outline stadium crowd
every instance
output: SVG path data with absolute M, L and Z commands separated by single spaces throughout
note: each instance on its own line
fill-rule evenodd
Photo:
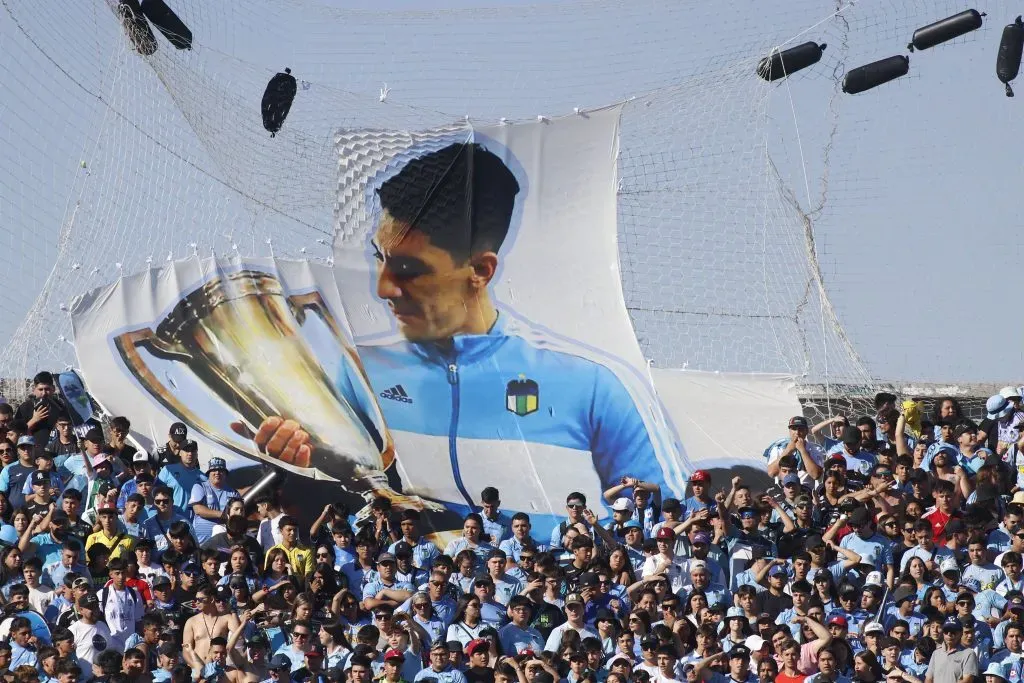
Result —
M 1021 683 L 1024 666 L 1024 466 L 1020 391 L 1009 387 L 989 399 L 982 422 L 967 420 L 954 399 L 939 399 L 928 416 L 919 402 L 879 393 L 874 416 L 833 418 L 812 426 L 804 416 L 793 417 L 763 454 L 772 485 L 757 491 L 739 477 L 715 482 L 707 471 L 693 471 L 683 500 L 663 496 L 659 486 L 628 477 L 603 492 L 603 502 L 569 491 L 562 521 L 545 539 L 532 536 L 529 515 L 503 513 L 498 488 L 479 491 L 479 510 L 465 516 L 461 534 L 440 548 L 425 537 L 421 513 L 375 498 L 365 516 L 328 504 L 308 527 L 291 515 L 279 489 L 269 488 L 254 499 L 253 519 L 222 458 L 200 454 L 184 423 L 171 424 L 166 443 L 150 454 L 128 443 L 130 421 L 120 416 L 78 438 L 48 372 L 34 379 L 33 396 L 16 409 L 1 403 L 0 540 L 0 674 L 18 683 L 135 682 L 282 683 L 311 681 L 477 683 L 837 683 Z

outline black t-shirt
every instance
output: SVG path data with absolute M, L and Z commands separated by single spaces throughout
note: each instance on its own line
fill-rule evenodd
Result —
M 52 502 L 43 503 L 41 502 L 33 502 L 25 505 L 24 508 L 30 520 L 36 514 L 44 516 L 48 513 Z
M 533 616 L 530 626 L 538 630 L 544 638 L 546 640 L 554 629 L 566 621 L 564 611 L 543 600 L 540 604 L 535 603 Z
M 762 610 L 773 617 L 775 617 L 784 610 L 792 607 L 793 602 L 791 596 L 784 594 L 777 596 L 773 595 L 770 591 L 766 591 L 761 594 Z
M 464 675 L 468 683 L 494 683 L 495 679 L 494 669 L 487 667 L 472 667 L 465 670 Z

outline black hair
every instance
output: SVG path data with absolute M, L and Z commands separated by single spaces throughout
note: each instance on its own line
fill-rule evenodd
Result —
M 436 151 L 427 153 L 406 163 L 399 172 L 383 183 L 377 191 L 381 206 L 395 219 L 427 235 L 432 244 L 450 253 L 457 260 L 464 260 L 472 255 L 490 251 L 497 252 L 504 241 L 510 226 L 516 196 L 521 189 L 514 175 L 501 158 L 478 144 L 455 143 Z

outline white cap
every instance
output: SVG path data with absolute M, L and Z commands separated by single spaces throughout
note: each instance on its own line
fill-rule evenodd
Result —
M 877 571 L 873 571 L 868 573 L 865 581 L 865 586 L 882 586 L 883 582 L 882 576 L 881 572 Z
M 946 557 L 940 564 L 940 573 L 944 573 L 948 571 L 959 571 L 959 567 L 956 561 L 953 557 Z
M 885 632 L 882 624 L 876 621 L 872 621 L 867 623 L 863 630 L 864 634 L 880 632 Z
M 760 650 L 766 642 L 763 638 L 758 635 L 752 635 L 745 638 L 744 644 L 752 653 Z
M 611 505 L 612 510 L 617 511 L 624 511 L 632 513 L 635 509 L 634 503 L 631 499 L 624 497 L 619 497 Z
M 1021 396 L 1019 387 L 1007 386 L 1000 390 L 999 394 L 1005 398 L 1020 398 Z

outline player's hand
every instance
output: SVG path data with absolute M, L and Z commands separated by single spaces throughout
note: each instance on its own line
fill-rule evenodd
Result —
M 299 467 L 309 467 L 311 462 L 312 448 L 309 435 L 296 420 L 284 420 L 276 415 L 264 419 L 255 435 L 241 422 L 231 422 L 231 428 L 236 434 L 253 441 L 259 450 L 274 458 Z

